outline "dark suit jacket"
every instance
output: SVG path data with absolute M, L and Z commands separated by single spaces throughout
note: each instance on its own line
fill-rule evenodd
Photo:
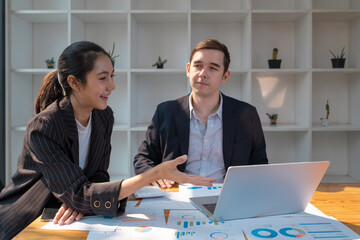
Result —
M 141 144 L 137 154 L 134 159 L 134 168 L 137 175 L 159 164 L 163 161 L 171 160 L 184 154 L 188 154 L 189 144 L 190 122 L 189 95 L 178 99 L 162 103 L 158 105 L 150 125 L 146 133 L 146 138 Z M 256 164 L 266 164 L 268 162 L 264 137 L 259 117 L 255 108 L 247 103 L 223 95 L 223 154 L 225 170 L 230 166 Z M 186 163 L 178 166 L 179 171 L 185 171 Z
M 114 119 L 112 111 L 109 107 L 102 111 L 94 109 L 92 113 L 92 128 L 88 159 L 87 163 L 83 170 L 79 166 L 79 152 L 78 133 L 72 106 L 68 98 L 64 98 L 60 101 L 55 102 L 28 122 L 24 140 L 22 152 L 18 160 L 18 168 L 12 179 L 11 184 L 4 188 L 0 194 L 0 239 L 10 239 L 40 215 L 43 208 L 52 195 L 71 208 L 86 214 L 97 214 L 109 216 L 117 216 L 123 213 L 126 205 L 126 198 L 119 205 L 118 198 L 121 186 L 121 181 L 109 182 L 108 168 L 111 149 L 110 142 Z

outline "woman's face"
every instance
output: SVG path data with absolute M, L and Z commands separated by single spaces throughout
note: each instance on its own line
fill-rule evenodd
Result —
M 87 73 L 86 78 L 86 84 L 79 85 L 79 91 L 76 97 L 78 101 L 83 108 L 89 108 L 90 111 L 94 108 L 102 110 L 106 108 L 107 106 L 108 99 L 111 93 L 115 89 L 114 78 L 114 69 L 112 65 L 111 61 L 107 55 L 102 54 L 97 57 L 95 62 L 94 67 L 91 71 Z

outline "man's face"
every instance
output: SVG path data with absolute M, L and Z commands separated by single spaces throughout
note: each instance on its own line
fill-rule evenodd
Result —
M 190 80 L 190 84 L 192 89 L 192 93 L 200 97 L 205 97 L 218 96 L 220 90 L 220 86 L 225 83 L 228 79 L 230 75 L 229 71 L 224 72 L 224 56 L 223 52 L 217 50 L 209 49 L 203 49 L 196 52 L 193 56 L 191 63 L 188 63 L 186 67 L 187 76 Z

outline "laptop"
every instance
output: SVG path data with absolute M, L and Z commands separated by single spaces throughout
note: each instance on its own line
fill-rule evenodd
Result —
M 196 197 L 190 198 L 191 202 L 207 216 L 214 221 L 221 221 L 245 218 L 261 217 L 265 216 L 295 213 L 304 211 L 307 206 L 325 173 L 330 163 L 329 161 L 323 161 L 321 162 L 304 162 L 238 166 L 233 166 L 229 167 L 226 175 L 220 195 L 216 196 Z

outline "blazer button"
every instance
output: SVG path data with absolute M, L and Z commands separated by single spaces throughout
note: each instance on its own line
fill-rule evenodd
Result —
M 94 203 L 94 207 L 97 208 L 99 208 L 101 205 L 100 201 L 98 200 L 97 199 Z
M 111 209 L 111 203 L 112 202 L 109 201 L 105 202 L 105 208 L 109 209 L 110 207 Z

